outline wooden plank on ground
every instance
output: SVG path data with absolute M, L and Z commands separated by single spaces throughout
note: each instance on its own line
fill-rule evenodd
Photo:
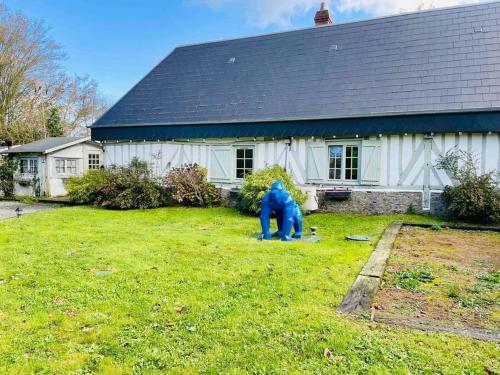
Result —
M 374 250 L 346 296 L 337 311 L 343 313 L 361 313 L 365 310 L 370 308 L 374 296 L 378 289 L 389 257 L 391 252 L 394 241 L 402 226 L 402 222 L 394 222 L 386 229 Z

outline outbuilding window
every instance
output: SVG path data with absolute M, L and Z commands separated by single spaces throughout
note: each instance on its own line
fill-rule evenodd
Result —
M 61 174 L 76 175 L 77 173 L 77 160 L 73 159 L 56 159 L 55 162 L 55 166 L 56 172 L 57 174 Z
M 32 174 L 36 175 L 38 172 L 38 160 L 36 159 L 21 159 L 20 162 L 20 173 L 25 174 Z
M 253 165 L 254 149 L 251 147 L 240 147 L 236 149 L 236 178 L 241 179 L 245 178 L 245 176 L 253 171 Z
M 341 144 L 337 145 L 333 145 L 329 146 L 329 180 L 339 180 L 354 181 L 359 179 L 359 146 L 355 145 L 344 145 Z
M 89 154 L 88 157 L 88 169 L 99 169 L 100 167 L 100 155 L 98 154 Z
M 56 169 L 56 173 L 59 174 L 64 174 L 66 170 L 65 167 L 65 160 L 63 159 L 56 159 L 55 161 Z

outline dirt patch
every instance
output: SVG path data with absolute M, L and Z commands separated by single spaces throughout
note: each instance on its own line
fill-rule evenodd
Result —
M 407 321 L 438 322 L 449 325 L 500 331 L 500 233 L 448 229 L 436 230 L 413 227 L 403 227 L 395 242 L 382 282 L 381 289 L 375 297 L 376 315 Z

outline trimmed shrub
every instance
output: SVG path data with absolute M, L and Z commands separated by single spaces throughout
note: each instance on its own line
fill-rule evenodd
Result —
M 455 181 L 454 186 L 449 186 L 445 187 L 443 195 L 449 210 L 458 218 L 477 222 L 496 223 L 500 223 L 500 189 L 493 172 L 479 175 L 476 170 L 474 157 L 469 153 L 455 150 L 448 153 L 438 161 L 438 168 L 445 170 Z
M 88 170 L 83 176 L 76 177 L 72 177 L 66 182 L 66 187 L 70 201 L 75 204 L 94 204 L 98 198 L 100 190 L 107 177 L 108 171 L 103 169 Z
M 196 164 L 186 164 L 179 168 L 172 168 L 163 181 L 163 184 L 167 195 L 173 203 L 182 205 L 200 207 L 215 206 L 221 204 L 221 196 L 219 190 L 211 183 L 207 181 L 207 170 Z
M 295 185 L 291 175 L 287 173 L 284 169 L 277 165 L 272 167 L 268 167 L 250 174 L 245 177 L 241 191 L 241 209 L 244 211 L 256 214 L 260 214 L 260 207 L 261 201 L 264 196 L 269 190 L 272 184 L 277 180 L 281 180 L 285 184 L 286 188 L 299 206 L 303 205 L 307 197 Z
M 89 171 L 83 176 L 72 178 L 67 185 L 70 201 L 82 204 L 91 204 L 112 209 L 143 209 L 156 208 L 165 205 L 166 201 L 164 192 L 158 180 L 151 176 L 147 163 L 138 160 L 134 158 L 128 167 L 114 166 L 108 169 Z
M 18 160 L 14 158 L 8 157 L 0 157 L 0 193 L 5 197 L 12 197 L 14 194 L 14 174 L 18 167 Z

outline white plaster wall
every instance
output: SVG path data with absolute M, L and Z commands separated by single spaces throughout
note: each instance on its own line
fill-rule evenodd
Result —
M 56 196 L 63 196 L 67 194 L 65 183 L 70 177 L 82 175 L 88 168 L 88 153 L 99 153 L 101 156 L 101 160 L 103 160 L 103 152 L 99 146 L 87 143 L 81 143 L 52 153 L 47 156 L 47 164 L 46 168 L 47 178 L 46 183 L 48 195 L 55 197 Z M 59 158 L 76 160 L 77 172 L 75 175 L 70 175 L 69 173 L 61 174 L 56 173 L 55 160 Z

